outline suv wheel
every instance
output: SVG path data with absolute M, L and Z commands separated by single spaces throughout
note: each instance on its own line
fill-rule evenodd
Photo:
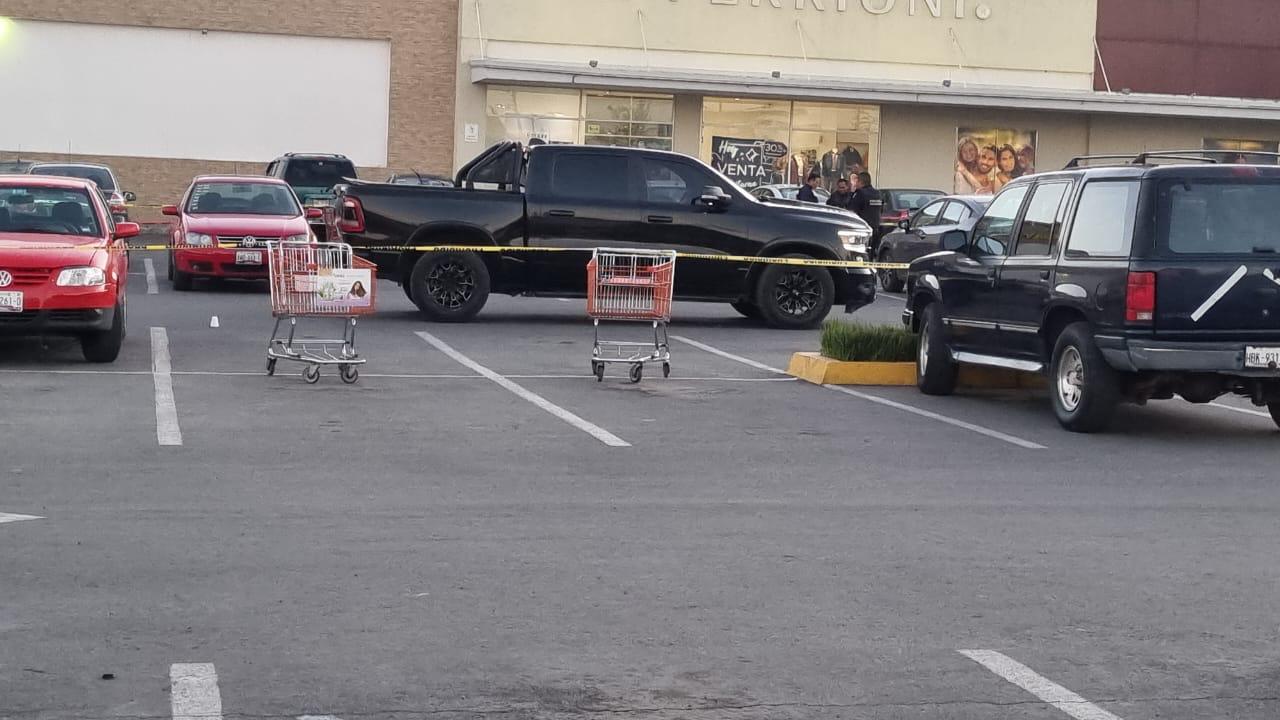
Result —
M 905 283 L 901 275 L 901 271 L 892 269 L 881 269 L 877 271 L 882 288 L 886 292 L 901 292 L 905 285 Z M 886 248 L 879 253 L 878 262 L 883 263 L 891 263 L 890 250 Z
M 805 329 L 817 326 L 829 313 L 834 302 L 835 292 L 834 280 L 827 268 L 771 264 L 760 273 L 755 290 L 755 305 L 762 320 L 771 327 L 786 329 Z M 790 254 L 782 257 L 790 258 L 813 259 L 808 255 Z
M 1050 379 L 1050 394 L 1054 410 L 1061 425 L 1072 432 L 1090 433 L 1105 430 L 1110 423 L 1121 397 L 1120 380 L 1118 373 L 1108 365 L 1095 344 L 1089 324 L 1082 322 L 1070 324 L 1059 336 L 1053 352 Z
M 1268 409 L 1273 420 L 1279 428 L 1280 426 L 1280 402 L 1273 402 L 1268 404 Z
M 930 304 L 924 309 L 920 323 L 917 354 L 917 387 L 923 393 L 929 395 L 949 395 L 953 393 L 957 383 L 958 365 L 952 360 L 940 312 L 936 304 Z
M 415 265 L 411 277 L 411 297 L 426 318 L 436 322 L 467 322 L 474 318 L 486 304 L 490 289 L 490 277 L 484 262 L 474 253 L 462 252 L 431 253 L 419 259 Z

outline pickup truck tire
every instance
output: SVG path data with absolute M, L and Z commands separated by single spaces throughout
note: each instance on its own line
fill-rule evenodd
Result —
M 1059 336 L 1054 349 L 1049 380 L 1051 401 L 1060 424 L 1071 432 L 1090 433 L 1104 431 L 1113 419 L 1115 410 L 1121 399 L 1121 384 L 1119 374 L 1108 365 L 1094 340 L 1089 323 L 1078 322 L 1067 326 Z
M 80 339 L 82 353 L 86 361 L 93 363 L 110 363 L 116 360 L 120 352 L 125 332 L 125 302 L 121 300 L 116 303 L 112 325 L 109 329 L 85 334 Z
M 948 345 L 945 328 L 942 322 L 941 314 L 936 303 L 925 306 L 921 316 L 916 365 L 917 388 L 926 395 L 944 396 L 953 394 L 957 384 L 958 374 L 958 366 L 952 359 Z
M 829 313 L 834 302 L 835 290 L 834 280 L 827 268 L 774 264 L 770 264 L 760 273 L 755 290 L 755 304 L 761 318 L 768 326 L 783 329 L 808 329 L 818 326 Z M 791 258 L 812 259 L 809 255 L 789 254 L 781 257 Z
M 485 305 L 490 291 L 490 277 L 484 262 L 476 254 L 467 252 L 448 252 L 426 254 L 416 262 L 410 277 L 410 296 L 426 318 L 435 322 L 461 323 L 472 320 Z
M 743 316 L 750 319 L 759 319 L 760 315 L 759 308 L 753 303 L 744 301 L 732 302 L 731 307 L 737 312 Z
M 1271 416 L 1278 427 L 1280 427 L 1280 402 L 1273 402 L 1268 404 L 1268 409 Z

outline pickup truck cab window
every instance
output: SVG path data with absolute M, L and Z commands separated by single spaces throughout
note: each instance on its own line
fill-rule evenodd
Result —
M 1028 184 L 1007 189 L 995 198 L 985 215 L 976 224 L 969 250 L 972 257 L 1001 257 L 1007 254 L 1017 216 L 1029 189 Z
M 1070 182 L 1052 182 L 1041 184 L 1035 189 L 1029 202 L 1019 232 L 1014 254 L 1018 256 L 1045 257 L 1053 255 L 1056 248 L 1063 218 L 1064 200 L 1070 187 Z
M 1081 193 L 1067 246 L 1067 255 L 1071 257 L 1128 257 L 1133 232 L 1140 185 L 1137 180 L 1108 181 L 1099 180 L 1087 183 Z
M 717 179 L 694 166 L 677 161 L 649 158 L 643 158 L 640 162 L 646 200 L 649 204 L 691 205 L 707 186 L 721 186 Z
M 628 199 L 628 157 L 620 155 L 574 153 L 561 155 L 555 158 L 552 176 L 552 193 L 558 197 L 586 200 L 622 201 Z

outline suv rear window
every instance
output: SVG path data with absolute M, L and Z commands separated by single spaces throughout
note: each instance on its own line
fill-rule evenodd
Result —
M 1067 255 L 1073 257 L 1127 257 L 1130 250 L 1136 215 L 1136 209 L 1140 185 L 1137 180 L 1112 181 L 1101 180 L 1090 182 L 1084 187 L 1080 197 L 1068 244 Z
M 290 159 L 285 171 L 284 180 L 290 185 L 296 187 L 322 187 L 328 189 L 343 182 L 346 177 L 356 177 L 355 167 L 349 160 L 311 159 Z
M 1158 240 L 1171 251 L 1178 254 L 1249 254 L 1257 252 L 1280 253 L 1280 181 L 1272 179 L 1224 178 L 1161 182 L 1158 189 L 1157 226 Z

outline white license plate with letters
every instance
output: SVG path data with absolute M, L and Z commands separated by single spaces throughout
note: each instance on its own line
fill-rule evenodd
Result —
M 1280 346 L 1272 347 L 1256 347 L 1248 346 L 1245 352 L 1245 368 L 1280 368 Z
M 7 292 L 0 292 L 0 313 L 19 313 L 24 311 L 24 298 L 22 292 L 9 291 Z
M 241 265 L 262 265 L 262 251 L 237 251 L 236 256 L 236 264 Z

